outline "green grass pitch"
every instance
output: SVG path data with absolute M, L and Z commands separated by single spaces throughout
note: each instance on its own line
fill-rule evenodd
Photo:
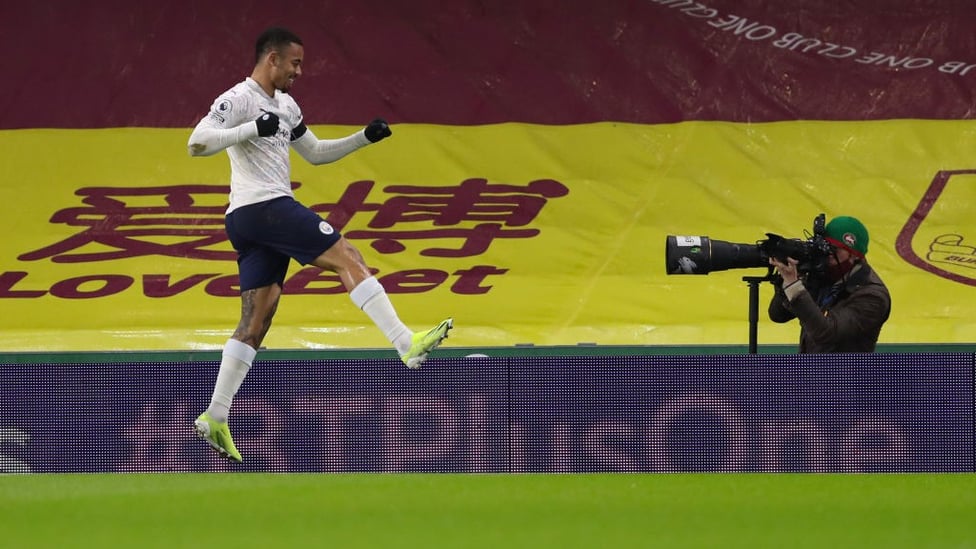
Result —
M 976 548 L 976 474 L 352 474 L 241 474 L 52 474 L 0 476 L 0 548 L 124 547 L 131 548 L 225 547 L 229 548 L 324 547 L 349 548 L 653 548 Z

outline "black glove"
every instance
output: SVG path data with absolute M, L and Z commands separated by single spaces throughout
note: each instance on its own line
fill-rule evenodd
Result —
M 392 132 L 385 120 L 378 118 L 371 122 L 365 127 L 364 132 L 366 137 L 370 142 L 374 143 L 392 135 Z
M 268 137 L 276 134 L 279 127 L 279 117 L 273 113 L 267 111 L 255 120 L 259 137 Z

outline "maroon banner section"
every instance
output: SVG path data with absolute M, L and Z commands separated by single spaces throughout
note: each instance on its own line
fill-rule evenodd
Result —
M 797 0 L 787 3 L 764 0 L 607 0 L 593 3 L 546 0 L 395 0 L 360 2 L 295 1 L 285 4 L 232 1 L 140 3 L 112 0 L 91 3 L 57 0 L 42 2 L 5 2 L 0 11 L 4 24 L 0 65 L 6 84 L 0 90 L 0 128 L 192 127 L 216 96 L 251 72 L 255 35 L 274 23 L 293 28 L 306 44 L 305 74 L 293 91 L 312 124 L 362 124 L 379 115 L 394 122 L 464 125 L 509 122 L 568 124 L 609 121 L 664 123 L 688 120 L 767 121 L 804 119 L 849 120 L 904 118 L 960 119 L 973 117 L 973 87 L 976 71 L 976 11 L 969 0 L 911 0 L 839 2 L 832 0 Z

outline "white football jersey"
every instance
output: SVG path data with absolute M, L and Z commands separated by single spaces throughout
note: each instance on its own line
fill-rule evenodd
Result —
M 273 113 L 279 117 L 279 128 L 276 135 L 267 137 L 255 137 L 227 148 L 231 166 L 231 189 L 227 213 L 243 206 L 282 196 L 294 196 L 291 186 L 290 173 L 290 146 L 292 131 L 302 123 L 302 113 L 296 102 L 289 94 L 276 90 L 273 98 L 269 97 L 256 81 L 249 77 L 219 96 L 214 102 L 208 115 L 199 122 L 198 127 L 211 127 L 221 129 L 230 129 L 255 120 L 265 111 Z

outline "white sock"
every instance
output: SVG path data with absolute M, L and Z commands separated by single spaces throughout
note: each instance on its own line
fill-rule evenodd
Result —
M 233 400 L 249 370 L 257 352 L 254 348 L 240 341 L 230 338 L 225 344 L 222 355 L 222 359 L 209 408 L 207 412 L 210 417 L 218 421 L 227 422 L 231 405 Z
M 350 297 L 356 306 L 362 309 L 393 345 L 401 356 L 410 349 L 412 332 L 399 318 L 385 290 L 375 277 L 369 277 L 350 291 Z

